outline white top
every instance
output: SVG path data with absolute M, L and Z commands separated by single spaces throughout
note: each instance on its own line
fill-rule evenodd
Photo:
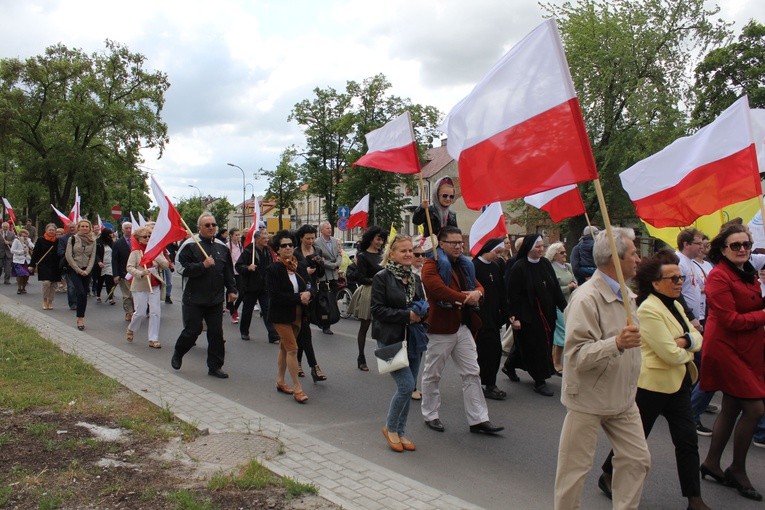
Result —
M 21 237 L 17 237 L 13 242 L 11 246 L 11 252 L 13 256 L 13 263 L 20 264 L 27 264 L 31 262 L 31 256 L 34 245 L 27 237 L 25 245 Z
M 698 269 L 694 271 L 698 266 L 688 257 L 678 251 L 676 253 L 679 259 L 679 268 L 682 275 L 686 277 L 682 287 L 682 294 L 685 300 L 687 307 L 691 309 L 696 319 L 701 319 L 705 316 L 701 309 L 702 301 L 702 288 L 704 283 L 698 275 Z
M 295 273 L 290 274 L 288 273 L 289 278 L 293 286 L 295 293 L 298 293 L 299 291 L 297 276 Z

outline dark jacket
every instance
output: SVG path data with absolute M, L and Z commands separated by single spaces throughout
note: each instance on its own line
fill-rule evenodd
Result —
M 572 249 L 571 258 L 571 263 L 573 271 L 578 283 L 581 284 L 593 275 L 596 265 L 593 256 L 593 252 L 594 241 L 591 235 L 581 236 L 579 243 Z
M 424 236 L 430 236 L 425 211 L 420 204 L 414 211 L 412 218 L 412 223 L 416 225 L 424 225 Z M 436 209 L 434 205 L 429 205 L 428 209 L 430 216 L 434 235 L 438 236 L 441 227 L 441 223 Z M 447 214 L 447 218 L 446 225 L 457 227 L 457 223 L 456 214 L 450 210 Z
M 357 283 L 363 285 L 372 285 L 374 275 L 383 269 L 381 266 L 382 257 L 382 253 L 371 253 L 367 251 L 361 251 L 356 254 L 355 259 L 356 268 L 355 277 Z
M 318 288 L 317 283 L 319 279 L 323 278 L 325 274 L 325 270 L 323 266 L 323 259 L 317 252 L 309 257 L 305 257 L 300 249 L 299 245 L 294 251 L 294 255 L 297 259 L 299 263 L 304 265 L 308 268 L 313 268 L 314 272 L 309 275 L 313 288 Z
M 374 275 L 372 282 L 371 310 L 372 314 L 372 337 L 385 345 L 389 345 L 404 340 L 406 331 L 410 318 L 410 312 L 406 303 L 406 294 L 404 284 L 397 279 L 385 268 Z M 420 277 L 414 274 L 415 282 L 415 293 L 414 300 L 424 300 L 424 294 Z
M 130 240 L 124 237 L 121 237 L 113 243 L 112 252 L 112 266 L 113 276 L 122 278 L 126 278 L 127 271 L 126 266 L 131 250 L 131 245 Z
M 30 265 L 35 267 L 35 272 L 37 273 L 39 281 L 48 281 L 57 282 L 61 280 L 61 272 L 59 268 L 59 262 L 60 258 L 57 252 L 57 241 L 47 241 L 44 237 L 40 237 L 35 244 L 32 254 Z
M 222 305 L 225 300 L 224 291 L 228 293 L 237 293 L 236 283 L 234 277 L 233 266 L 228 248 L 223 243 L 207 238 L 199 237 L 199 242 L 207 255 L 215 259 L 215 264 L 208 268 L 204 267 L 203 262 L 205 258 L 194 240 L 187 240 L 179 251 L 177 269 L 184 279 L 183 303 L 204 306 Z
M 271 264 L 266 271 L 266 286 L 270 301 L 269 317 L 265 318 L 270 322 L 280 324 L 290 324 L 296 320 L 296 306 L 302 306 L 302 317 L 305 322 L 308 318 L 308 311 L 306 306 L 302 305 L 299 294 L 307 290 L 308 275 L 304 264 L 298 264 L 297 271 L 298 292 L 296 294 L 285 265 L 278 261 Z M 311 293 L 315 293 L 315 288 L 311 288 Z
M 262 250 L 255 250 L 255 262 L 256 267 L 254 271 L 249 271 L 249 266 L 253 261 L 253 256 L 254 244 L 250 243 L 242 252 L 235 265 L 236 270 L 239 275 L 239 279 L 241 286 L 240 292 L 250 294 L 259 295 L 265 291 L 266 287 L 265 279 L 268 267 L 272 264 L 273 258 L 271 250 L 267 247 Z

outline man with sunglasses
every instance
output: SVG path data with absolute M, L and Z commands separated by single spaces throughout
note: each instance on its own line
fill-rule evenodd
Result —
M 224 379 L 229 377 L 222 369 L 225 354 L 222 323 L 222 315 L 224 300 L 233 301 L 238 297 L 231 258 L 228 248 L 223 242 L 215 238 L 217 227 L 214 216 L 207 212 L 200 216 L 197 223 L 199 235 L 198 242 L 192 238 L 186 240 L 178 251 L 176 269 L 184 279 L 182 306 L 182 315 L 184 328 L 177 340 L 171 364 L 176 371 L 181 368 L 183 356 L 192 348 L 202 331 L 202 320 L 207 326 L 208 345 L 207 356 L 208 375 Z

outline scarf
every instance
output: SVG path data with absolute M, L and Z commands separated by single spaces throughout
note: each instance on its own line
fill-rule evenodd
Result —
M 406 303 L 408 307 L 413 301 L 415 293 L 414 277 L 411 266 L 405 266 L 391 260 L 387 263 L 386 268 L 392 275 L 404 285 L 406 294 Z
M 94 237 L 90 234 L 84 236 L 82 235 L 76 234 L 76 237 L 84 244 L 89 245 L 93 243 L 94 241 Z
M 741 269 L 725 257 L 722 257 L 721 260 L 728 265 L 741 280 L 747 283 L 753 283 L 757 278 L 757 272 L 751 262 L 747 261 Z
M 665 306 L 682 327 L 684 333 L 688 333 L 690 331 L 687 323 L 680 311 L 678 311 L 674 304 L 676 300 L 673 298 L 661 294 L 654 289 L 651 290 L 651 294 L 655 295 Z
M 283 264 L 289 272 L 295 273 L 297 271 L 297 267 L 298 263 L 296 258 L 292 255 L 290 258 L 286 259 L 278 256 L 277 261 Z
M 45 240 L 52 243 L 57 242 L 57 238 L 55 234 L 50 235 L 46 232 L 43 236 Z
M 466 282 L 466 289 L 461 290 L 474 290 L 476 281 L 475 272 L 475 268 L 470 259 L 463 255 L 462 255 L 455 261 L 455 265 L 462 269 Z M 438 260 L 437 260 L 439 275 L 446 285 L 450 287 L 452 273 L 453 268 L 452 264 L 445 252 L 441 248 L 437 248 L 438 252 Z

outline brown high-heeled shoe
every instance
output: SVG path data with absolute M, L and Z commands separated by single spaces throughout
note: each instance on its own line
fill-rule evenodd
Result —
M 294 394 L 294 389 L 290 387 L 283 383 L 278 383 L 278 381 L 276 384 L 276 388 L 278 392 L 284 393 L 290 395 Z
M 323 381 L 328 380 L 326 376 L 318 365 L 315 365 L 315 366 L 311 368 L 311 373 L 314 384 L 315 383 L 319 381 Z
M 293 395 L 295 401 L 301 404 L 305 403 L 308 399 L 308 396 L 301 390 L 302 391 L 295 392 Z

